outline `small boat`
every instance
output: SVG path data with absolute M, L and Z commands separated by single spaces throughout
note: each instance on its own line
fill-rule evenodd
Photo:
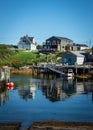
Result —
M 74 73 L 72 69 L 67 69 L 69 70 L 65 73 L 65 77 L 68 79 L 74 79 Z
M 65 76 L 68 77 L 74 77 L 74 73 L 72 69 L 68 69 L 67 73 L 65 73 Z

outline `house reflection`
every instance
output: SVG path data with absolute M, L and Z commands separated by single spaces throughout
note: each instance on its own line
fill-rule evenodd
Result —
M 88 92 L 91 92 L 92 94 L 92 101 L 93 99 L 93 90 L 92 85 L 93 87 L 93 82 L 85 82 L 87 81 L 79 82 L 81 81 L 77 82 L 76 80 L 68 80 L 62 79 L 64 80 L 58 80 L 52 81 L 49 83 L 50 82 L 46 83 L 43 83 L 47 85 L 43 85 L 42 88 L 43 95 L 47 96 L 45 97 L 47 98 L 51 101 L 53 102 L 56 101 L 64 100 L 72 96 L 72 95 L 81 94 L 88 94 Z
M 76 93 L 79 94 L 77 93 L 89 94 L 87 93 L 92 92 L 93 94 L 93 81 L 78 81 L 80 82 L 76 82 Z
M 9 90 L 4 86 L 3 85 L 0 89 L 0 106 L 4 105 L 5 103 L 9 98 Z
M 33 82 L 27 82 L 29 83 L 22 86 L 18 87 L 18 92 L 21 98 L 26 100 L 27 101 L 29 99 L 34 99 L 36 94 L 36 84 Z
M 47 98 L 51 101 L 54 102 L 55 101 L 64 100 L 70 96 L 73 94 L 71 93 L 75 93 L 75 89 L 72 81 L 72 84 L 68 84 L 68 82 L 66 81 L 56 80 L 51 82 L 50 83 L 50 84 L 46 86 L 42 86 L 42 89 L 43 93 L 46 97 Z
M 18 92 L 21 98 L 27 101 L 29 99 L 34 99 L 36 97 L 36 93 L 37 87 L 41 92 L 42 90 L 42 93 L 44 96 L 45 97 L 52 102 L 59 101 L 61 101 L 69 98 L 73 95 L 80 94 L 89 94 L 87 93 L 92 92 L 92 101 L 93 99 L 93 92 L 92 85 L 93 87 L 93 82 L 79 81 L 71 79 L 67 80 L 68 79 L 62 79 L 48 80 L 44 79 L 42 80 L 41 80 L 38 82 L 31 80 L 27 83 L 19 87 L 18 88 Z

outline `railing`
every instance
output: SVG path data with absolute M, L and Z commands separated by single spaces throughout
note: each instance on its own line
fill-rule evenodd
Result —
M 58 65 L 54 64 L 47 64 L 47 68 L 57 73 L 64 75 L 63 69 L 62 66 L 61 66 L 57 64 Z

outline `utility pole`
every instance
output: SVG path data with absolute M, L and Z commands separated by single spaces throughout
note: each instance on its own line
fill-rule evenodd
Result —
M 92 42 L 91 37 L 87 42 L 86 40 L 86 44 L 88 44 L 88 45 L 91 49 Z
M 89 46 L 91 49 L 91 43 L 92 43 L 91 39 L 89 39 Z

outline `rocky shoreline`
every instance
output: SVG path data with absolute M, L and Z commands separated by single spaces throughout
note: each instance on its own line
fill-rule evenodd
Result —
M 93 130 L 93 123 L 88 123 L 74 122 L 62 122 L 52 121 L 48 121 L 46 122 L 37 122 L 33 123 L 33 124 L 29 130 Z
M 82 122 L 63 122 L 51 121 L 48 121 L 44 122 L 36 122 L 31 125 L 32 126 L 27 129 L 23 129 L 26 130 L 93 130 L 93 123 L 91 122 L 86 122 L 88 123 Z M 6 123 L 1 123 L 0 126 L 0 130 L 20 130 L 21 128 L 21 123 L 10 123 L 4 124 Z
M 0 130 L 20 130 L 21 124 L 22 123 L 0 123 Z

